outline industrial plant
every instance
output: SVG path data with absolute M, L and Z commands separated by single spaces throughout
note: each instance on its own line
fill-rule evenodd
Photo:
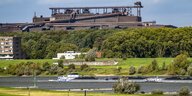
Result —
M 92 29 L 97 29 L 118 28 L 120 29 L 125 28 L 132 28 L 153 27 L 157 28 L 162 27 L 171 27 L 175 28 L 175 26 L 169 25 L 156 24 L 156 21 L 150 21 L 144 22 L 142 21 L 141 10 L 143 6 L 141 2 L 136 2 L 131 6 L 110 6 L 90 7 L 53 7 L 48 9 L 50 9 L 52 13 L 50 17 L 44 17 L 43 15 L 39 16 L 36 16 L 36 13 L 35 13 L 31 23 L 4 24 L 0 24 L 0 32 L 12 32 L 19 31 L 28 32 L 35 31 L 56 30 L 71 30 Z

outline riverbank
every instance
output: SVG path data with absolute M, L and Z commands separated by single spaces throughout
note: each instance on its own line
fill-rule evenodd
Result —
M 130 66 L 135 66 L 133 67 L 137 68 L 141 66 L 146 66 L 150 64 L 155 58 L 127 58 L 126 60 L 118 59 L 119 58 L 115 59 L 101 58 L 103 59 L 98 59 L 95 61 L 107 61 L 114 60 L 118 62 L 118 64 L 117 65 L 105 66 L 96 66 L 90 65 L 88 70 L 79 70 L 80 68 L 80 66 L 75 66 L 76 68 L 75 72 L 76 72 L 82 75 L 87 75 L 102 76 L 109 76 L 122 75 L 120 76 L 126 75 L 124 76 L 128 75 L 129 71 L 130 70 L 128 70 Z M 47 62 L 47 63 L 52 64 L 55 62 L 57 62 L 57 60 L 47 59 L 34 59 L 30 60 L 0 60 L 0 68 L 4 68 L 9 66 L 10 65 L 14 65 L 19 64 L 23 62 L 24 63 L 29 62 L 33 62 L 41 65 Z M 164 62 L 167 65 L 171 63 L 171 61 L 175 58 L 156 58 L 156 59 L 160 67 L 161 67 Z M 166 73 L 166 71 L 158 71 L 160 72 L 155 72 L 148 74 L 143 74 L 146 75 L 150 75 L 148 76 L 155 75 L 153 76 L 160 75 L 165 75 Z M 45 73 L 41 73 L 40 76 L 43 76 L 50 75 L 49 73 L 48 75 L 46 71 Z M 65 72 L 68 68 L 68 66 L 64 66 L 64 67 Z M 6 76 L 5 75 L 7 74 L 0 73 L 0 75 Z M 142 74 L 134 74 L 137 75 L 144 75 Z M 74 61 L 76 60 L 71 60 Z M 67 73 L 66 71 L 65 74 Z
M 33 89 L 27 90 L 29 89 L 24 89 L 8 88 L 0 88 L 0 96 L 29 96 L 30 93 L 30 96 L 84 96 L 84 92 L 70 92 L 66 91 L 64 92 L 60 91 L 56 91 L 42 90 Z M 162 95 L 158 95 L 142 94 L 137 94 L 131 95 L 121 94 L 105 93 L 101 93 L 87 92 L 87 96 L 164 96 Z
M 115 61 L 119 63 L 116 65 L 107 65 L 109 66 L 104 65 L 100 66 L 93 65 L 83 66 L 78 65 L 68 66 L 60 66 L 54 65 L 57 60 L 48 59 L 44 59 L 26 60 L 0 60 L 0 76 L 3 75 L 3 76 L 8 75 L 13 75 L 22 76 L 29 75 L 33 75 L 32 71 L 34 71 L 31 69 L 35 69 L 31 66 L 28 65 L 33 64 L 37 67 L 36 70 L 37 74 L 40 76 L 49 76 L 66 75 L 72 72 L 79 73 L 80 75 L 99 76 L 126 76 L 130 75 L 135 76 L 166 76 L 173 73 L 168 72 L 168 68 L 171 63 L 175 58 L 128 58 L 124 60 L 122 59 L 117 58 L 115 59 L 104 58 L 100 59 L 95 60 L 99 62 L 102 61 Z M 150 66 L 152 66 L 152 62 L 155 63 L 156 69 L 151 70 L 150 68 L 149 73 L 147 68 Z M 64 60 L 64 62 L 78 61 L 81 59 L 73 60 Z M 192 58 L 188 58 L 188 62 L 192 62 L 191 61 Z M 130 72 L 130 68 L 133 68 L 132 73 Z M 185 69 L 185 75 L 188 75 Z M 29 69 L 26 68 L 30 67 L 29 68 Z
M 171 62 L 174 58 L 126 58 L 128 59 L 124 60 L 117 58 L 103 58 L 99 59 L 96 59 L 96 61 L 105 61 L 114 60 L 118 61 L 118 64 L 117 65 L 105 66 L 93 66 L 91 67 L 98 68 L 116 68 L 116 66 L 122 67 L 123 68 L 127 68 L 131 66 L 139 67 L 140 65 L 144 65 L 149 64 L 155 59 L 156 59 L 159 64 L 162 65 L 163 63 L 170 64 Z M 50 63 L 51 64 L 52 64 L 58 60 L 48 59 L 29 59 L 27 60 L 0 60 L 0 66 L 1 68 L 6 67 L 10 65 L 13 65 L 18 64 L 24 62 L 24 63 L 28 62 L 32 62 L 40 64 L 42 64 L 46 62 Z M 188 59 L 191 60 L 192 60 L 192 58 Z M 79 58 L 78 60 L 80 60 Z

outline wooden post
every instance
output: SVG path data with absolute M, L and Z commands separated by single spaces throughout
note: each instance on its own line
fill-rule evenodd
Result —
M 69 88 L 68 92 L 68 96 L 69 96 L 70 90 Z
M 84 96 L 86 96 L 87 93 L 85 89 L 84 94 Z
M 30 87 L 28 87 L 28 96 L 30 96 Z

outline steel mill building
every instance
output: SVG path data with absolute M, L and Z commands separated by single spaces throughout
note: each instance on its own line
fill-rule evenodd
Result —
M 120 28 L 118 29 L 125 28 L 129 28 L 156 27 L 171 27 L 176 28 L 175 26 L 169 25 L 162 25 L 158 24 L 157 25 L 155 21 L 144 22 L 142 21 L 141 10 L 143 7 L 141 2 L 136 2 L 131 6 L 111 6 L 91 7 L 53 7 L 48 9 L 50 9 L 52 13 L 50 17 L 38 16 L 40 17 L 37 17 L 35 12 L 33 19 L 33 23 L 7 24 L 1 24 L 0 27 L 0 31 L 7 31 L 5 30 L 11 31 L 11 29 L 14 31 L 19 31 L 17 30 L 24 31 L 29 31 L 27 32 L 34 31 L 55 30 L 69 30 L 90 29 L 97 29 L 116 28 Z

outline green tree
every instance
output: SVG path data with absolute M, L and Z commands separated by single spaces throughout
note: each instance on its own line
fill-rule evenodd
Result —
M 179 68 L 186 69 L 188 68 L 189 64 L 189 62 L 187 58 L 188 58 L 187 55 L 183 54 L 178 55 L 176 58 L 175 58 L 173 62 L 174 66 Z
M 122 69 L 123 68 L 118 66 L 116 70 L 117 70 L 117 73 L 120 73 Z
M 123 81 L 120 81 L 117 83 L 113 85 L 113 89 L 115 93 L 128 94 L 133 94 L 140 90 L 140 85 L 137 84 L 133 82 L 129 82 L 125 80 L 121 80 Z
M 176 68 L 173 64 L 172 62 L 169 66 L 168 64 L 168 68 L 167 73 L 170 75 L 176 75 L 177 73 L 178 68 Z
M 97 49 L 95 48 L 91 49 L 90 49 L 86 55 L 85 57 L 85 61 L 95 61 L 96 55 L 96 53 Z
M 169 65 L 168 69 L 168 73 L 174 75 L 182 75 L 186 74 L 187 70 L 187 69 L 189 66 L 189 62 L 187 58 L 187 55 L 183 54 L 181 54 L 177 56 L 176 57 L 173 61 L 172 64 Z
M 82 54 L 82 52 L 79 56 L 80 59 L 84 59 L 85 58 L 85 54 Z
M 157 71 L 159 70 L 159 68 L 158 64 L 155 58 L 149 66 L 148 65 L 148 70 L 146 71 L 150 72 Z
M 158 89 L 156 89 L 152 91 L 151 94 L 156 95 L 163 95 L 164 92 Z
M 180 96 L 190 96 L 190 91 L 188 87 L 183 87 L 178 91 L 179 95 Z
M 64 63 L 63 65 L 64 61 L 63 60 L 59 60 L 57 61 L 58 63 L 58 67 L 64 68 Z
M 165 62 L 163 62 L 161 70 L 167 70 L 167 66 L 166 66 Z
M 143 74 L 147 72 L 145 71 L 147 71 L 145 66 L 140 66 L 138 69 L 137 73 L 139 74 Z
M 82 71 L 89 68 L 90 67 L 86 64 L 84 64 L 80 66 L 80 70 Z
M 49 68 L 49 73 L 53 75 L 56 75 L 58 72 L 58 68 L 60 68 L 56 65 L 51 65 L 50 70 Z
M 2 68 L 0 68 L 0 73 L 4 73 L 5 70 Z
M 192 76 L 192 66 L 189 66 L 187 70 L 188 75 L 191 76 Z
M 51 66 L 48 62 L 46 62 L 42 64 L 42 71 L 49 71 L 49 70 Z
M 154 57 L 152 58 L 161 57 L 174 57 L 181 53 L 189 53 L 188 55 L 192 58 L 192 42 L 191 38 L 192 32 L 192 27 L 186 27 L 182 28 L 178 28 L 174 29 L 170 28 L 139 28 L 120 29 L 122 30 L 117 29 L 113 29 L 91 30 L 86 30 L 64 31 L 56 31 L 38 32 L 22 33 L 18 32 L 14 33 L 6 33 L 0 32 L 0 36 L 14 36 L 14 35 L 22 37 L 22 46 L 23 52 L 27 55 L 27 59 L 42 59 L 47 58 L 49 59 L 53 57 L 58 53 L 67 51 L 71 50 L 78 51 L 87 52 L 88 49 L 95 48 L 103 52 L 103 56 L 107 58 L 114 58 L 132 57 L 149 58 Z M 187 68 L 182 68 L 185 69 Z
M 74 64 L 70 64 L 69 66 L 68 64 L 68 69 L 71 70 L 75 70 L 76 68 Z
M 136 68 L 132 66 L 129 68 L 129 75 L 134 75 L 136 72 Z
M 64 68 L 59 67 L 57 70 L 58 75 L 62 75 L 66 74 L 66 70 L 65 72 Z

